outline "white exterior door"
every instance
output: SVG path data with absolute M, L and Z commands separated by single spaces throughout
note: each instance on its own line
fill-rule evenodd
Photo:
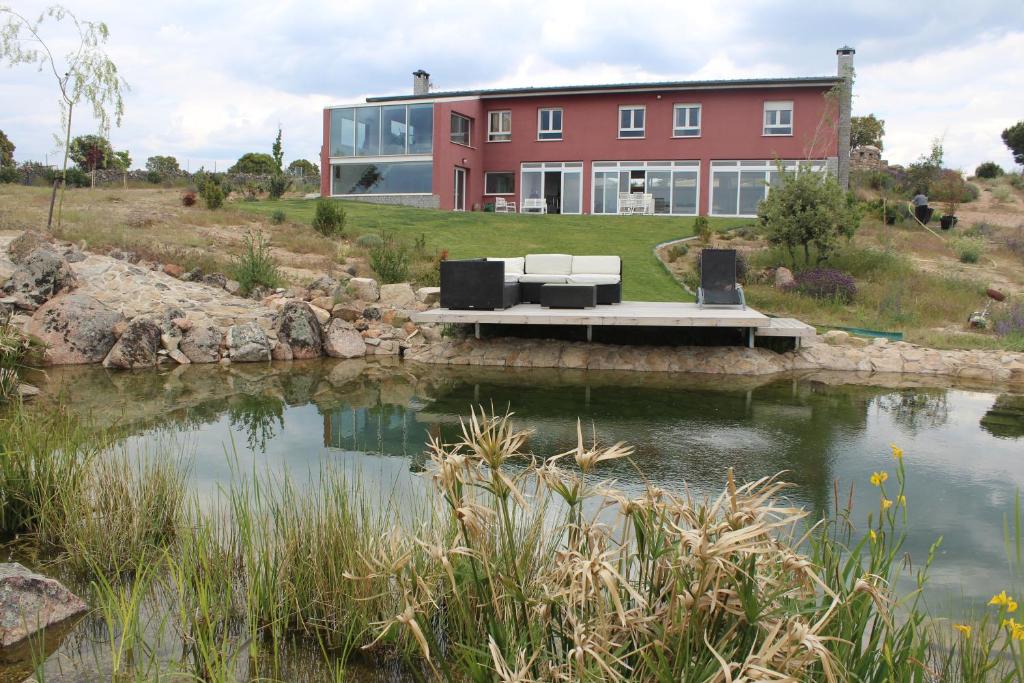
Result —
M 459 211 L 466 211 L 466 186 L 467 178 L 466 169 L 462 168 L 456 167 L 454 171 L 454 210 Z

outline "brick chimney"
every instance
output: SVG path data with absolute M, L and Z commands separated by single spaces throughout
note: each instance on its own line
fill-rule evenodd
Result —
M 855 49 L 845 45 L 837 50 L 838 76 L 844 80 L 840 83 L 839 98 L 838 157 L 837 180 L 843 189 L 849 189 L 850 146 L 852 107 L 852 91 L 854 75 L 854 61 Z
M 430 86 L 430 74 L 421 69 L 413 72 L 414 79 L 413 84 L 413 95 L 425 95 L 429 94 Z

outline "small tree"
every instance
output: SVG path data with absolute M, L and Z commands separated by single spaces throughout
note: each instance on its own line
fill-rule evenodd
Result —
M 272 147 L 272 154 L 277 173 L 281 173 L 283 170 L 283 157 L 282 132 L 280 127 Z
M 939 178 L 933 185 L 933 191 L 935 199 L 943 203 L 945 215 L 954 216 L 967 191 L 966 184 L 958 170 L 946 170 L 941 172 Z
M 4 132 L 0 129 L 0 169 L 15 168 L 14 156 L 13 155 L 16 148 Z
M 147 171 L 151 173 L 155 173 L 163 177 L 178 175 L 181 171 L 177 159 L 172 156 L 163 156 L 157 155 L 147 158 L 145 166 Z
M 302 177 L 311 176 L 318 176 L 320 172 L 318 165 L 305 159 L 296 159 L 289 164 L 286 171 L 289 175 Z
M 235 165 L 228 169 L 228 173 L 258 174 L 271 175 L 280 167 L 277 166 L 273 157 L 265 153 L 246 153 L 239 158 Z
M 995 162 L 989 161 L 980 164 L 975 171 L 976 178 L 992 179 L 1000 177 L 1005 173 L 1003 168 Z
M 929 194 L 932 186 L 940 177 L 944 155 L 942 140 L 937 138 L 932 141 L 931 149 L 928 155 L 921 155 L 916 162 L 909 164 L 906 170 L 906 190 L 913 194 L 920 193 Z
M 283 156 L 282 133 L 280 127 L 272 147 L 272 153 L 275 166 L 272 177 L 269 182 L 268 193 L 271 199 L 279 199 L 288 190 L 291 185 L 291 181 L 285 177 L 283 170 Z
M 57 208 L 57 224 L 61 224 L 64 190 L 71 138 L 72 117 L 75 107 L 83 101 L 91 105 L 94 118 L 98 120 L 101 133 L 106 134 L 110 127 L 111 117 L 116 125 L 120 126 L 124 108 L 122 91 L 130 88 L 101 47 L 108 40 L 109 30 L 105 23 L 79 20 L 71 11 L 59 5 L 53 5 L 33 21 L 5 6 L 0 6 L 0 16 L 6 17 L 6 22 L 0 26 L 0 59 L 12 66 L 19 64 L 36 64 L 40 71 L 47 70 L 54 76 L 60 95 L 58 102 L 63 139 L 58 137 L 57 141 L 65 151 L 60 178 L 54 183 L 47 226 L 52 224 L 53 212 L 58 186 L 61 190 L 60 202 Z M 41 34 L 41 27 L 47 18 L 57 23 L 67 20 L 73 25 L 77 35 L 76 45 L 59 62 Z
M 1024 165 L 1024 120 L 1022 120 L 1004 130 L 1001 136 L 1003 141 L 1012 153 L 1015 163 L 1019 165 Z
M 873 113 L 866 116 L 855 116 L 851 118 L 851 135 L 850 144 L 852 148 L 868 145 L 876 146 L 881 150 L 883 147 L 883 139 L 885 132 L 884 128 L 885 124 L 884 120 L 878 119 Z
M 817 249 L 817 263 L 825 262 L 835 249 L 841 237 L 852 238 L 861 218 L 855 203 L 839 186 L 834 177 L 804 169 L 797 173 L 784 173 L 780 167 L 782 184 L 772 188 L 767 197 L 758 207 L 758 218 L 764 227 L 770 243 L 786 248 L 792 263 L 796 265 L 796 248 L 803 247 L 805 265 L 811 262 L 810 249 L 812 245 Z
M 95 170 L 110 168 L 113 161 L 114 153 L 109 142 L 105 137 L 98 135 L 83 135 L 72 139 L 68 156 L 81 170 L 90 174 L 91 185 L 95 187 Z

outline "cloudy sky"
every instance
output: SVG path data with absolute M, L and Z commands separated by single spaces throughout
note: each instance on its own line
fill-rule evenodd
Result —
M 268 151 L 279 124 L 283 129 L 286 160 L 318 156 L 322 106 L 360 100 L 367 96 L 410 92 L 412 70 L 426 68 L 439 89 L 687 79 L 826 75 L 835 73 L 835 48 L 847 43 L 857 48 L 854 114 L 874 113 L 886 121 L 885 158 L 904 164 L 927 150 L 933 137 L 944 138 L 947 165 L 970 170 L 989 158 L 1009 167 L 1012 161 L 998 134 L 1024 115 L 1024 4 L 1019 0 L 920 0 L 858 2 L 766 0 L 684 2 L 673 0 L 628 3 L 599 0 L 521 0 L 479 3 L 394 0 L 389 2 L 222 0 L 138 1 L 66 0 L 65 4 L 83 19 L 106 21 L 111 31 L 107 49 L 130 85 L 123 125 L 110 133 L 115 148 L 129 150 L 137 167 L 152 154 L 171 154 L 190 167 L 231 164 L 243 151 Z M 59 126 L 54 79 L 27 66 L 0 67 L 0 126 L 17 145 L 17 160 L 41 160 L 56 153 L 52 135 Z M 6 1 L 10 8 L 34 17 L 50 2 Z M 43 28 L 61 53 L 68 51 L 67 32 L 51 25 Z M 75 134 L 95 132 L 95 123 L 84 116 L 76 120 Z

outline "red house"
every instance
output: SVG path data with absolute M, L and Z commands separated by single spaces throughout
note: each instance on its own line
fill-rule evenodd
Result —
M 478 210 L 499 198 L 552 213 L 617 214 L 623 193 L 643 193 L 655 215 L 751 216 L 778 176 L 778 162 L 789 168 L 830 169 L 846 185 L 849 154 L 850 81 L 854 49 L 838 49 L 839 76 L 653 83 L 431 92 L 428 73 L 415 71 L 412 95 L 367 98 L 367 102 L 324 109 L 321 195 L 392 204 L 403 204 L 452 210 Z

